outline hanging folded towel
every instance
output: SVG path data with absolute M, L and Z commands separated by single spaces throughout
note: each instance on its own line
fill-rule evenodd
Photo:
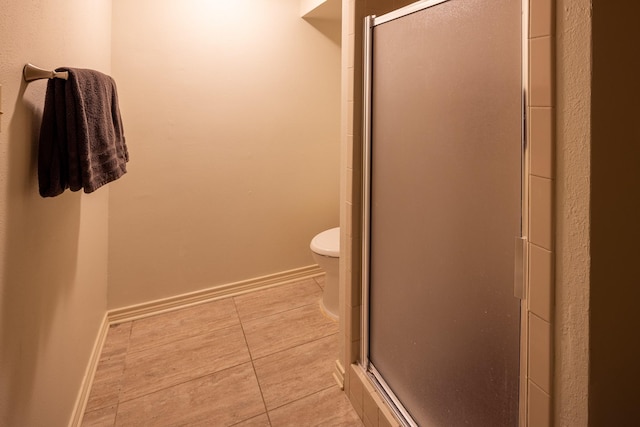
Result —
M 67 188 L 74 192 L 83 189 L 85 193 L 90 193 L 104 185 L 119 178 L 126 173 L 126 164 L 129 160 L 118 103 L 118 98 L 115 82 L 111 77 L 94 70 L 70 68 L 60 68 L 55 71 L 69 71 L 69 80 L 51 79 L 48 83 L 39 142 L 38 163 L 39 192 L 42 197 L 51 197 L 61 194 Z

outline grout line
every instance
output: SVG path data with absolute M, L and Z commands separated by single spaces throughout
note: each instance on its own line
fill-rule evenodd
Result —
M 277 354 L 293 350 L 302 346 L 316 342 L 327 338 L 330 337 L 338 335 L 338 332 L 336 332 L 325 336 L 313 339 L 309 341 L 305 341 L 304 343 L 298 344 L 288 348 L 279 350 L 269 354 L 258 357 L 254 359 L 253 358 L 251 359 L 256 361 L 259 360 L 276 355 Z
M 554 253 L 554 251 L 553 249 L 549 249 L 545 247 L 538 244 L 534 243 L 530 241 L 529 242 L 530 245 L 540 249 L 544 250 L 548 252 Z
M 119 409 L 120 402 L 118 401 L 115 406 L 116 406 L 115 414 L 113 422 L 113 427 L 117 426 L 117 421 L 118 417 Z
M 267 417 L 269 423 L 271 426 L 271 422 L 268 410 L 267 409 L 263 391 L 255 368 L 253 356 L 251 353 L 251 350 L 248 344 L 244 330 L 244 326 L 242 325 L 242 321 L 240 321 L 240 325 L 242 330 L 243 336 L 247 350 L 249 354 L 250 360 L 254 374 L 261 396 L 265 413 Z M 233 300 L 234 306 L 237 313 L 238 311 L 237 306 L 235 300 Z
M 123 400 L 119 400 L 118 404 L 128 402 L 153 394 L 157 392 L 162 391 L 194 381 L 198 380 L 214 375 L 221 373 L 228 370 L 236 368 L 245 364 L 249 364 L 250 360 L 249 360 L 212 372 L 208 372 L 202 375 L 196 376 L 192 378 L 183 381 L 150 391 L 146 393 L 127 399 Z
M 243 321 L 247 323 L 253 322 L 271 317 L 296 310 L 307 307 L 318 304 L 316 300 L 315 302 L 307 304 L 305 304 L 291 308 L 289 308 L 279 312 L 270 314 L 252 319 L 247 320 Z M 242 319 L 240 319 L 240 322 L 243 323 Z
M 178 383 L 173 384 L 124 400 L 120 400 L 120 392 L 118 399 L 118 407 L 120 403 L 127 402 L 164 390 L 196 380 L 230 369 L 235 368 L 249 362 L 251 360 L 251 356 L 245 337 L 245 343 L 249 356 L 249 360 L 215 371 L 200 375 Z M 217 329 L 193 336 L 191 336 L 184 338 L 179 338 L 162 345 L 175 344 L 175 343 L 189 339 L 212 332 L 220 331 L 226 329 L 237 327 L 238 325 L 233 325 L 225 328 Z M 159 348 L 161 345 L 154 346 L 145 349 L 139 350 L 129 353 L 128 348 L 125 357 L 125 367 L 121 376 L 120 386 L 122 382 L 125 376 L 126 364 L 127 356 L 130 354 L 136 354 L 142 351 Z M 234 305 L 234 311 L 239 320 L 237 309 L 234 301 L 232 301 Z M 129 334 L 129 338 L 130 338 L 133 325 L 135 321 L 131 321 L 131 326 Z M 242 330 L 242 326 L 239 321 L 239 324 L 243 333 L 243 339 L 244 337 L 244 331 Z M 129 346 L 130 340 L 127 343 L 127 347 Z
M 115 412 L 113 423 L 114 427 L 117 425 L 117 420 L 119 411 L 120 399 L 122 388 L 123 381 L 125 377 L 125 373 L 127 366 L 127 360 L 129 353 L 130 342 L 133 325 L 133 321 L 131 321 L 128 328 L 128 334 L 126 342 L 124 359 L 123 362 L 123 366 L 118 383 L 118 397 L 115 406 L 116 407 Z
M 296 344 L 292 347 L 282 348 L 284 349 L 279 349 L 273 352 L 265 354 L 259 356 L 254 359 L 252 354 L 251 357 L 252 361 L 262 359 L 284 351 L 287 351 L 308 343 L 322 339 L 326 338 L 333 335 L 340 333 L 338 332 L 333 332 L 326 335 L 324 335 L 316 339 L 314 339 L 310 341 L 304 341 L 306 342 L 300 344 Z
M 174 340 L 163 343 L 152 345 L 131 351 L 130 354 L 135 354 L 144 351 L 170 344 L 172 344 L 197 337 L 206 335 L 210 333 L 220 331 L 231 328 L 236 327 L 241 323 L 236 309 L 235 311 L 236 317 L 239 323 L 231 325 L 217 328 L 213 327 L 201 333 L 185 336 L 178 337 Z M 132 324 L 138 320 L 133 320 Z M 218 320 L 224 320 L 223 318 Z M 234 304 L 235 307 L 235 301 Z
M 324 289 L 320 284 L 317 279 L 321 276 L 314 276 L 313 279 L 316 284 L 322 293 L 323 291 L 324 293 Z M 326 275 L 324 275 L 321 277 L 326 277 Z
M 552 38 L 556 37 L 552 34 L 546 34 L 544 35 L 538 35 L 533 37 L 529 36 L 527 38 L 529 41 L 539 39 L 550 37 Z
M 537 177 L 537 178 L 550 180 L 551 181 L 555 183 L 554 181 L 556 181 L 555 178 L 551 178 L 547 176 L 539 175 L 540 174 L 529 173 L 529 176 Z
M 241 321 L 248 322 L 264 318 L 289 311 L 302 307 L 304 307 L 313 304 L 311 303 L 309 304 L 303 304 L 292 308 L 288 308 L 278 312 L 269 314 L 264 314 L 257 317 L 247 319 L 243 319 L 243 315 L 241 317 L 238 309 L 238 315 Z M 319 288 L 319 293 L 318 298 L 322 298 L 323 289 L 317 282 L 313 276 L 310 280 Z M 244 296 L 245 295 L 250 295 L 252 293 L 231 297 L 234 299 L 234 303 L 237 303 L 235 298 Z M 255 291 L 255 293 L 268 291 L 273 288 Z M 292 284 L 297 284 L 303 282 L 293 282 Z M 244 317 L 249 317 L 253 314 L 249 312 L 249 315 Z M 308 297 L 310 295 L 304 295 L 304 297 Z M 291 300 L 287 297 L 287 301 Z
M 250 417 L 250 418 L 243 420 L 239 421 L 235 423 L 228 427 L 232 427 L 237 426 L 251 420 L 257 419 L 259 417 L 263 414 L 258 414 L 258 415 Z M 268 416 L 266 411 L 264 414 L 265 415 L 266 415 L 268 419 Z M 271 424 L 269 420 L 268 420 L 269 424 L 270 427 L 271 425 Z
M 325 388 L 321 389 L 300 397 L 288 402 L 273 408 L 268 411 L 267 412 L 276 410 L 297 402 L 298 402 L 309 397 L 326 391 L 334 387 L 338 387 L 337 384 L 331 384 L 331 385 Z

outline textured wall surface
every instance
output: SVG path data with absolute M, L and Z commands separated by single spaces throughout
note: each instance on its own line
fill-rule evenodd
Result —
M 589 245 L 590 163 L 591 31 L 590 0 L 558 0 L 556 12 L 557 44 L 556 48 L 557 90 L 557 112 L 556 189 L 556 281 L 555 338 L 556 342 L 555 373 L 555 426 L 587 426 L 587 414 L 589 319 L 589 270 L 590 266 Z

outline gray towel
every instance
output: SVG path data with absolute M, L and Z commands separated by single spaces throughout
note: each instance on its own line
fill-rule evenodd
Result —
M 51 197 L 61 194 L 67 188 L 74 192 L 83 189 L 85 193 L 90 193 L 104 185 L 119 178 L 126 173 L 126 164 L 129 160 L 118 103 L 115 81 L 109 76 L 93 70 L 69 68 L 60 68 L 55 71 L 69 71 L 69 80 L 51 79 L 48 83 L 39 142 L 38 161 L 39 192 L 42 197 Z

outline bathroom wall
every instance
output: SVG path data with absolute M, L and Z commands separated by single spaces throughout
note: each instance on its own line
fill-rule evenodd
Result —
M 591 0 L 556 0 L 556 97 L 557 101 L 555 167 L 556 172 L 555 189 L 555 246 L 556 250 L 555 267 L 555 309 L 554 313 L 555 357 L 553 394 L 554 426 L 586 426 L 588 409 L 589 337 L 590 206 L 591 144 Z
M 224 2 L 161 0 L 113 1 L 113 74 L 119 85 L 120 101 L 131 159 L 127 179 L 113 185 L 110 194 L 109 277 L 109 308 L 116 308 L 284 271 L 313 264 L 308 245 L 314 234 L 338 224 L 340 133 L 340 22 L 300 19 L 300 0 L 237 0 Z
M 38 195 L 36 168 L 37 142 L 47 81 L 23 83 L 22 68 L 27 61 L 49 69 L 61 66 L 76 66 L 110 71 L 110 24 L 111 6 L 109 0 L 74 0 L 46 1 L 0 0 L 0 37 L 0 83 L 2 91 L 0 125 L 0 426 L 67 426 L 106 309 L 107 281 L 108 187 L 89 195 L 68 192 L 55 198 L 43 199 Z

